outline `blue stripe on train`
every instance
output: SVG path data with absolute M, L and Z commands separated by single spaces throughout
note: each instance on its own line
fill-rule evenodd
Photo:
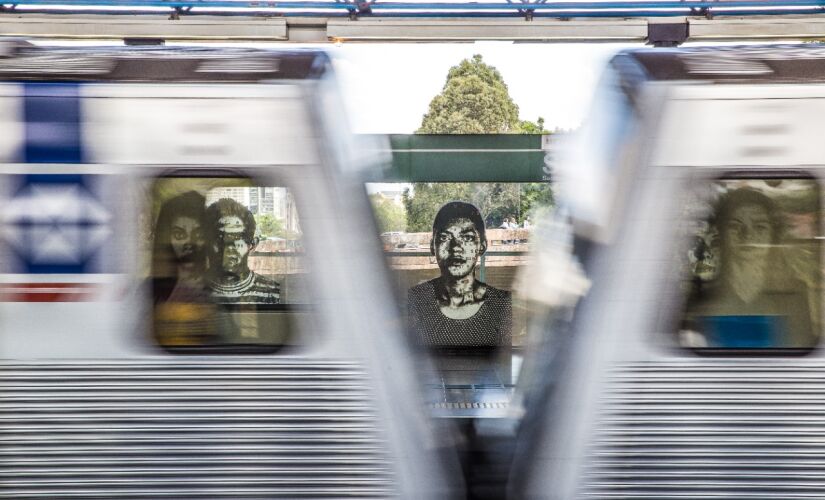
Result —
M 81 142 L 81 132 L 79 84 L 73 83 L 32 83 L 24 83 L 24 111 L 25 133 L 24 162 L 29 163 L 83 163 L 83 154 Z

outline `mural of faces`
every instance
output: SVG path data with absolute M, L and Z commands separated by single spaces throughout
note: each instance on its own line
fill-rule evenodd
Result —
M 217 238 L 212 243 L 213 262 L 219 262 L 223 272 L 227 274 L 242 275 L 248 270 L 248 258 L 251 246 L 244 238 L 245 226 L 241 218 L 233 215 L 227 215 L 219 218 L 217 225 Z
M 765 206 L 754 204 L 746 204 L 734 208 L 731 213 L 726 226 L 723 230 L 724 246 L 730 251 L 733 258 L 742 261 L 761 261 L 767 257 L 773 238 L 773 233 L 770 215 Z
M 434 253 L 442 275 L 455 279 L 459 279 L 470 275 L 474 270 L 478 257 L 485 251 L 485 244 L 481 240 L 480 236 L 473 222 L 466 218 L 458 218 L 451 221 L 436 234 L 433 243 Z
M 201 221 L 193 217 L 187 216 L 177 216 L 172 219 L 170 230 L 170 243 L 176 260 L 181 263 L 191 263 L 197 261 L 197 256 L 201 255 L 205 242 L 202 228 Z

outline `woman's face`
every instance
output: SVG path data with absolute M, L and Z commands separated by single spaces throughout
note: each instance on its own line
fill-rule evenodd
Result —
M 436 259 L 442 274 L 457 279 L 470 275 L 473 271 L 478 257 L 483 251 L 483 245 L 479 233 L 471 220 L 461 217 L 450 222 L 441 230 L 435 234 L 434 249 Z
M 724 234 L 725 243 L 734 258 L 747 260 L 764 259 L 768 253 L 773 240 L 773 233 L 770 215 L 764 206 L 756 204 L 746 204 L 733 209 L 729 218 Z
M 197 256 L 201 254 L 204 244 L 204 240 L 201 225 L 197 219 L 187 216 L 176 216 L 172 221 L 170 235 L 170 242 L 177 262 L 186 263 L 194 262 Z

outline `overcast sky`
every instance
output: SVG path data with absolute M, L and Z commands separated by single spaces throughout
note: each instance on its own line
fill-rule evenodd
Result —
M 358 133 L 412 133 L 418 128 L 432 98 L 442 90 L 449 68 L 476 54 L 482 54 L 484 61 L 500 70 L 510 94 L 519 107 L 521 119 L 534 121 L 541 115 L 548 130 L 577 128 L 588 108 L 596 82 L 605 64 L 611 56 L 623 48 L 642 47 L 642 45 L 596 43 L 586 44 L 487 42 L 470 43 L 354 43 L 311 45 L 326 50 L 333 56 L 354 131 Z M 299 44 L 261 44 L 239 43 L 232 46 L 271 48 L 297 48 Z M 43 45 L 105 45 L 107 42 L 65 42 L 43 41 Z
M 351 43 L 328 47 L 337 60 L 337 67 L 355 131 L 361 133 L 412 133 L 418 128 L 432 98 L 441 91 L 450 67 L 475 54 L 481 54 L 486 62 L 496 67 L 501 73 L 520 112 L 520 118 L 534 121 L 542 115 L 548 129 L 571 129 L 579 125 L 587 109 L 596 82 L 604 65 L 612 54 L 631 45 L 613 44 L 516 44 L 508 42 L 479 42 L 459 44 L 365 44 Z

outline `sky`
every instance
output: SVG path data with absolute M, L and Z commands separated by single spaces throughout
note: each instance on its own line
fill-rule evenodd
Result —
M 547 130 L 569 130 L 578 127 L 587 111 L 597 81 L 605 64 L 613 54 L 625 48 L 643 47 L 639 44 L 592 43 L 520 43 L 485 41 L 472 43 L 347 43 L 315 45 L 242 43 L 229 45 L 239 47 L 280 48 L 313 47 L 326 49 L 333 58 L 353 131 L 357 133 L 412 133 L 419 127 L 430 102 L 442 89 L 449 69 L 464 59 L 480 53 L 485 61 L 498 69 L 508 87 L 510 95 L 519 107 L 520 119 L 534 121 L 543 116 Z M 41 45 L 106 45 L 112 42 L 70 42 L 40 41 Z M 180 44 L 169 45 L 207 45 L 213 47 L 217 44 Z
M 450 67 L 475 54 L 481 54 L 485 62 L 497 68 L 502 75 L 512 98 L 519 107 L 521 119 L 534 121 L 540 116 L 544 118 L 546 129 L 574 129 L 580 124 L 588 108 L 595 85 L 605 64 L 612 55 L 623 48 L 641 46 L 624 44 L 531 44 L 504 42 L 477 42 L 446 44 L 363 44 L 353 43 L 327 46 L 333 55 L 354 131 L 358 133 L 412 133 L 418 128 L 432 98 L 441 91 Z

